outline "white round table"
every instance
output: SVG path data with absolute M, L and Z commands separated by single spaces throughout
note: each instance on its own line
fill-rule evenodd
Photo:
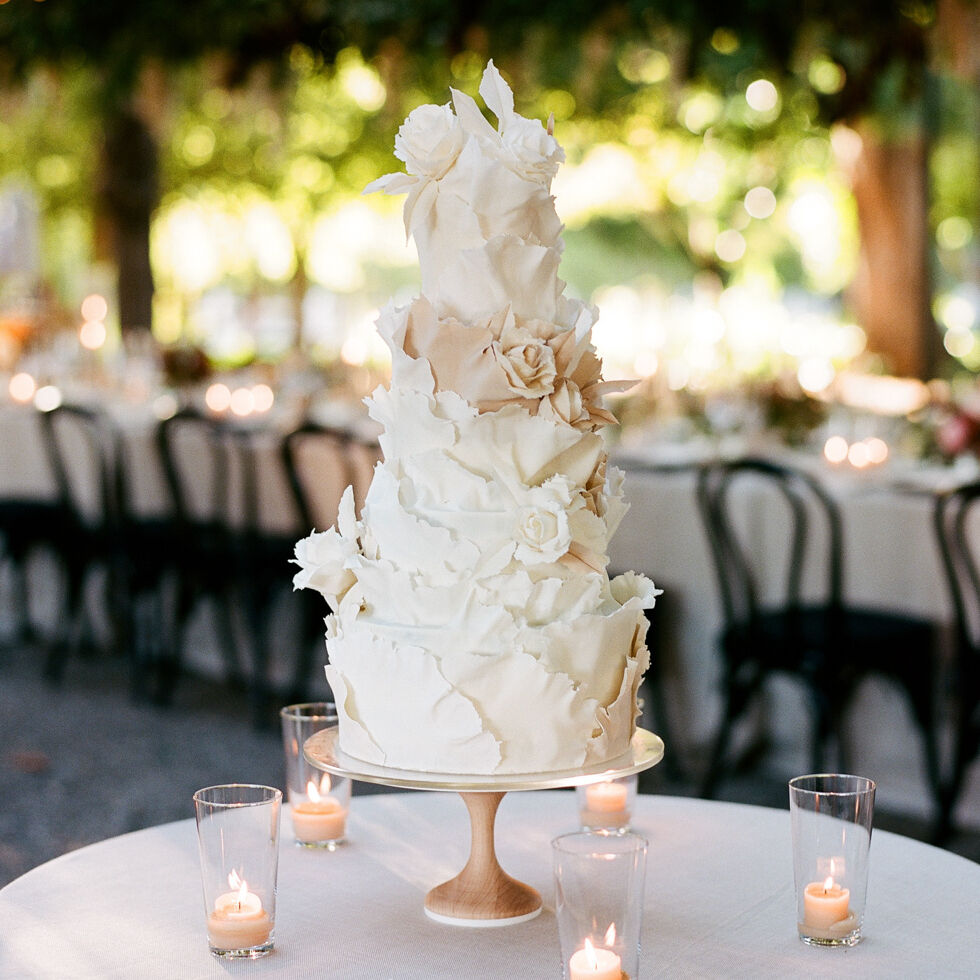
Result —
M 208 953 L 194 821 L 190 819 L 129 834 L 80 849 L 38 867 L 0 890 L 0 978 L 78 980 L 258 977 L 419 980 L 442 978 L 544 978 L 561 976 L 554 914 L 550 839 L 577 826 L 575 795 L 567 791 L 508 793 L 497 818 L 497 853 L 505 870 L 538 889 L 546 901 L 543 914 L 526 923 L 498 928 L 463 928 L 435 923 L 424 915 L 423 898 L 429 887 L 455 874 L 467 859 L 469 821 L 462 800 L 454 793 L 399 793 L 353 797 L 348 844 L 334 853 L 305 851 L 292 845 L 288 815 L 283 814 L 275 952 L 259 961 L 220 962 Z M 784 977 L 815 974 L 842 977 L 976 977 L 980 963 L 980 864 L 887 832 L 873 833 L 864 942 L 852 949 L 811 949 L 797 939 L 788 811 L 671 797 L 639 796 L 634 828 L 650 840 L 641 960 L 641 977 Z

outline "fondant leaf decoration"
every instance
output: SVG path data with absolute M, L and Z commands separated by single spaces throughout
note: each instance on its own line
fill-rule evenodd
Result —
M 496 116 L 499 122 L 499 129 L 504 130 L 514 115 L 514 105 L 513 92 L 503 79 L 491 60 L 484 71 L 479 89 L 480 94 L 487 106 Z

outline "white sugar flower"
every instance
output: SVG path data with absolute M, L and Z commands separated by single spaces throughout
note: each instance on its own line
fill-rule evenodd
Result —
M 518 543 L 514 554 L 518 560 L 531 564 L 557 561 L 567 553 L 572 540 L 567 510 L 571 502 L 570 484 L 564 477 L 554 477 L 541 486 L 532 488 L 527 494 L 526 503 L 519 508 L 515 533 Z
M 491 60 L 488 64 L 482 77 L 479 91 L 487 106 L 498 117 L 499 146 L 503 150 L 502 159 L 509 169 L 527 179 L 549 184 L 565 157 L 562 149 L 553 136 L 539 121 L 525 118 L 514 112 L 513 93 Z
M 293 563 L 301 567 L 292 580 L 294 589 L 311 588 L 321 593 L 332 608 L 336 608 L 340 600 L 356 582 L 355 574 L 346 566 L 347 560 L 358 552 L 357 545 L 341 536 L 334 528 L 324 532 L 314 532 L 296 543 Z
M 395 140 L 395 155 L 404 162 L 409 173 L 419 176 L 437 179 L 442 177 L 455 162 L 462 148 L 464 140 L 463 130 L 449 105 L 438 106 L 429 104 L 420 106 L 411 112 L 400 128 Z
M 623 605 L 631 599 L 636 598 L 640 599 L 640 606 L 645 609 L 654 608 L 656 597 L 662 594 L 662 590 L 657 588 L 651 580 L 645 576 L 631 571 L 620 575 L 613 579 L 610 583 L 611 592 L 616 601 Z
M 508 152 L 503 159 L 511 169 L 528 179 L 547 184 L 553 179 L 565 157 L 563 150 L 553 136 L 549 134 L 539 120 L 530 120 L 514 114 L 503 128 L 500 135 L 502 147 Z

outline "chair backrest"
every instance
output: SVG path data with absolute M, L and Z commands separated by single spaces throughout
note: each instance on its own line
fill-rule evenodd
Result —
M 157 428 L 157 442 L 164 473 L 177 522 L 185 527 L 203 524 L 219 526 L 228 524 L 231 507 L 231 453 L 222 422 L 192 407 L 184 407 L 173 415 L 160 421 Z
M 345 431 L 311 421 L 306 421 L 286 435 L 282 445 L 283 460 L 293 498 L 306 533 L 314 529 L 323 531 L 334 523 L 340 498 L 347 485 L 354 482 L 352 459 L 353 441 Z
M 115 526 L 117 515 L 114 474 L 117 454 L 114 430 L 101 410 L 77 405 L 63 403 L 40 414 L 45 451 L 61 503 L 80 525 L 92 529 L 109 530 Z
M 818 601 L 830 608 L 840 608 L 842 593 L 842 535 L 840 515 L 836 504 L 816 478 L 800 470 L 764 459 L 747 458 L 707 463 L 700 468 L 697 481 L 698 505 L 713 561 L 726 627 L 749 624 L 765 609 L 778 608 L 791 612 L 799 609 L 810 599 L 803 588 L 817 582 Z M 760 552 L 758 544 L 751 548 L 749 538 L 753 532 L 771 537 L 761 549 L 768 563 L 765 589 L 760 582 L 760 564 L 749 556 Z
M 934 520 L 944 572 L 954 611 L 957 640 L 963 650 L 969 649 L 980 650 L 980 523 L 980 508 L 976 507 L 980 497 L 980 480 L 937 495 L 934 508 Z

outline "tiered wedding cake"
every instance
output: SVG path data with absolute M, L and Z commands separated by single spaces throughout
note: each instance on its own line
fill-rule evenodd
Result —
M 563 242 L 550 184 L 564 155 L 548 128 L 514 113 L 512 92 L 490 62 L 479 91 L 499 122 L 494 130 L 471 97 L 453 90 L 451 106 L 425 105 L 413 111 L 399 130 L 394 149 L 408 171 L 383 177 L 367 189 L 407 194 L 404 223 L 418 245 L 423 294 L 405 307 L 386 307 L 377 324 L 393 355 L 391 384 L 367 400 L 371 416 L 383 426 L 382 452 L 359 522 L 349 487 L 342 501 L 336 529 L 312 534 L 297 544 L 295 586 L 320 590 L 334 611 L 327 618 L 328 679 L 340 714 L 339 747 L 348 755 L 377 765 L 419 771 L 468 774 L 550 772 L 600 764 L 625 752 L 635 727 L 637 687 L 648 664 L 645 610 L 659 593 L 645 577 L 629 572 L 610 581 L 606 573 L 608 543 L 625 511 L 621 473 L 607 464 L 599 427 L 616 420 L 599 404 L 604 386 L 590 337 L 597 310 L 565 296 L 557 271 Z

